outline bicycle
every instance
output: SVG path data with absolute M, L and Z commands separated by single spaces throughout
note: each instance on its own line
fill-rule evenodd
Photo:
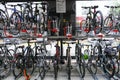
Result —
M 96 64 L 96 54 L 94 54 L 94 43 L 93 42 L 90 42 L 90 43 L 93 43 L 89 45 L 86 45 L 84 44 L 84 46 L 86 46 L 88 48 L 84 50 L 84 56 L 87 61 L 87 63 L 86 63 L 87 65 L 86 65 L 89 71 L 91 72 L 92 75 L 96 75 L 97 72 L 97 64 Z M 86 62 L 86 61 L 85 62 Z
M 23 46 L 19 46 L 15 48 L 15 54 L 18 54 L 18 56 L 16 56 L 14 61 L 13 68 L 13 74 L 15 77 L 15 79 L 22 75 L 23 72 L 25 78 L 27 79 L 25 80 L 29 80 L 30 79 L 30 75 L 32 75 L 34 70 L 34 60 L 33 53 L 34 53 L 32 48 L 31 47 L 29 43 L 29 38 L 27 44 L 28 42 L 28 46 L 26 48 Z
M 38 75 L 38 77 L 36 79 L 40 77 L 42 80 L 44 79 L 47 72 L 50 68 L 49 65 L 50 65 L 50 61 L 48 64 L 47 61 L 46 57 L 48 52 L 46 48 L 47 47 L 45 46 L 50 44 L 48 43 L 43 40 L 44 41 L 38 41 L 34 43 L 35 45 L 33 48 L 34 52 L 35 50 L 35 54 L 34 58 L 35 56 L 34 62 L 35 60 L 35 67 L 34 72 L 37 67 L 39 72 Z
M 56 52 L 54 56 L 53 62 L 54 72 L 54 76 L 55 80 L 57 80 L 58 73 L 60 60 L 60 46 L 58 44 L 58 40 L 55 46 L 56 48 Z
M 97 6 L 90 6 L 88 7 L 83 7 L 81 8 L 86 9 L 90 10 L 88 11 L 86 19 L 81 21 L 80 24 L 80 29 L 83 29 L 81 30 L 87 33 L 87 34 L 91 31 L 93 30 L 95 34 L 97 34 L 101 32 L 103 27 L 103 16 L 102 12 L 98 10 L 99 11 L 95 10 L 99 7 Z M 92 8 L 94 10 L 92 13 Z
M 110 8 L 111 9 L 111 13 L 105 18 L 104 23 L 104 29 L 103 29 L 106 34 L 110 33 L 110 31 L 114 30 L 114 32 L 118 32 L 119 31 L 120 33 L 120 28 L 119 30 L 120 25 L 119 21 L 115 14 L 115 10 L 114 12 L 115 9 L 120 8 L 120 6 L 105 6 L 106 8 Z
M 62 42 L 63 44 L 67 44 L 66 54 L 67 66 L 67 70 L 68 80 L 71 80 L 71 70 L 72 68 L 71 61 L 70 48 L 71 50 L 70 44 L 73 44 L 77 42 L 74 42 L 70 41 L 72 42 L 69 41 L 67 42 Z
M 75 47 L 75 51 L 76 61 L 79 67 L 79 70 L 81 78 L 84 78 L 85 76 L 85 61 L 84 56 L 82 52 L 82 47 L 83 47 L 81 43 L 78 41 L 80 40 L 78 40 Z
M 103 72 L 110 78 L 112 78 L 114 76 L 115 72 L 115 63 L 112 57 L 112 55 L 115 55 L 116 53 L 114 49 L 106 46 L 110 44 L 107 44 L 103 41 L 109 41 L 104 39 L 103 40 L 101 39 L 96 40 L 98 41 L 96 45 L 94 47 L 94 56 L 96 54 L 97 55 L 97 59 L 96 59 L 98 66 L 99 64 L 101 68 L 102 67 Z
M 22 8 L 22 5 L 21 4 L 15 5 L 8 5 L 8 6 L 15 7 L 13 8 L 8 8 L 14 12 L 10 15 L 9 16 L 7 5 L 8 4 L 7 3 L 3 1 L 4 2 L 1 2 L 3 5 L 5 9 L 5 11 L 1 10 L 5 16 L 6 17 L 5 20 L 5 24 L 3 25 L 3 29 L 6 36 L 8 36 L 7 33 L 7 32 L 14 35 L 18 35 L 20 32 L 22 24 L 20 23 L 23 23 Z M 20 6 L 21 11 L 18 11 L 16 8 L 16 6 Z M 24 27 L 25 27 L 25 26 L 24 25 Z
M 35 31 L 39 31 L 40 34 L 43 34 L 46 29 L 46 7 L 47 3 L 45 2 L 39 3 L 35 3 L 29 2 L 29 5 L 28 3 L 24 5 L 26 5 L 26 6 L 23 12 L 23 16 L 24 20 L 23 22 L 28 24 L 28 28 L 30 32 L 32 29 L 32 27 L 34 24 L 35 28 L 39 29 Z M 35 10 L 32 6 L 32 4 L 35 4 Z M 41 7 L 37 6 L 40 4 L 43 6 Z M 41 10 L 42 8 L 42 12 Z
M 9 76 L 11 72 L 12 68 L 12 64 L 11 66 L 13 56 L 11 55 L 14 54 L 14 51 L 10 49 L 7 48 L 7 45 L 10 45 L 6 43 L 7 44 L 0 44 L 0 58 L 1 56 L 0 61 L 0 77 L 4 78 Z

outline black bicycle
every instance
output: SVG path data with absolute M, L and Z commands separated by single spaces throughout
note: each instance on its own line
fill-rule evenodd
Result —
M 28 42 L 28 46 L 26 48 L 23 46 L 19 46 L 15 48 L 15 54 L 17 54 L 17 56 L 15 56 L 13 67 L 13 74 L 15 77 L 15 79 L 22 75 L 23 72 L 25 78 L 28 80 L 30 79 L 30 75 L 32 75 L 34 70 L 34 58 L 33 54 L 34 52 L 30 45 L 29 40 L 28 40 L 27 44 Z
M 79 41 L 79 39 L 77 43 L 76 42 L 75 51 L 76 61 L 79 67 L 79 70 L 81 78 L 84 78 L 85 76 L 85 62 L 84 57 L 82 51 L 82 47 L 83 47 Z
M 7 44 L 0 44 L 0 77 L 3 78 L 8 77 L 10 75 L 12 68 L 12 62 L 14 51 L 15 50 L 9 49 L 8 49 L 7 45 L 11 45 L 9 44 L 5 43 Z
M 58 40 L 56 46 L 55 44 L 56 50 L 56 52 L 54 56 L 53 62 L 54 72 L 54 76 L 55 80 L 57 80 L 58 73 L 60 60 L 60 46 L 58 44 Z
M 67 68 L 68 80 L 71 80 L 71 70 L 72 68 L 71 61 L 70 48 L 71 50 L 70 44 L 73 44 L 77 42 L 72 41 L 74 42 L 70 41 L 67 41 L 69 42 L 62 42 L 63 44 L 67 44 L 66 55 L 67 64 Z
M 87 7 L 81 7 L 85 9 L 89 9 L 89 10 L 87 14 L 87 16 L 85 20 L 81 21 L 80 26 L 80 30 L 81 28 L 84 32 L 88 33 L 93 30 L 95 34 L 97 34 L 101 32 L 103 27 L 103 15 L 101 11 L 99 11 L 95 10 L 99 7 L 97 6 L 91 6 Z M 92 8 L 94 10 L 92 13 Z
M 109 41 L 107 40 L 102 39 L 104 40 L 101 39 L 96 40 L 99 42 L 94 46 L 94 55 L 98 54 L 97 55 L 97 58 L 96 59 L 97 63 L 102 69 L 104 73 L 108 76 L 110 77 L 108 78 L 112 78 L 114 76 L 115 72 L 115 63 L 113 59 L 113 56 L 117 55 L 116 54 L 116 52 L 113 48 L 108 46 L 110 44 L 106 44 L 107 43 L 104 41 Z M 104 44 L 106 45 L 104 46 L 103 47 Z

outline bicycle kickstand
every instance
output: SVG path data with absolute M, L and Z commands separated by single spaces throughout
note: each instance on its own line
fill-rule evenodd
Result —
M 24 70 L 24 74 L 25 80 L 30 80 L 30 75 L 27 75 L 26 70 Z

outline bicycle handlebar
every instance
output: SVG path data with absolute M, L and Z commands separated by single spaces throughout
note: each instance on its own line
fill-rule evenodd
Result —
M 105 5 L 105 7 L 110 8 L 120 8 L 120 6 L 109 6 Z
M 89 9 L 87 8 L 95 9 L 99 7 L 97 6 L 90 6 L 86 7 L 82 7 L 80 8 Z

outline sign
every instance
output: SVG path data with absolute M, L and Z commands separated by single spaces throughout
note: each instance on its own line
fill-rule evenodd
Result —
M 66 0 L 56 0 L 56 13 L 66 13 Z

